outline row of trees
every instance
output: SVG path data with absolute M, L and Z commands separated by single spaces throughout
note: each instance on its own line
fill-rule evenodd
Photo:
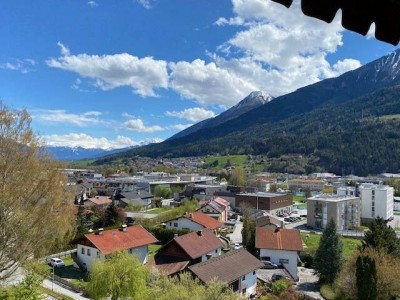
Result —
M 400 242 L 393 228 L 389 227 L 382 218 L 377 218 L 368 225 L 369 229 L 365 234 L 361 247 L 346 262 L 343 257 L 343 245 L 340 237 L 336 230 L 336 223 L 332 220 L 328 223 L 322 235 L 314 260 L 314 265 L 315 269 L 320 276 L 320 282 L 332 285 L 341 293 L 352 299 L 369 300 L 383 299 L 381 300 L 394 299 L 400 296 L 400 282 L 397 271 L 400 267 Z

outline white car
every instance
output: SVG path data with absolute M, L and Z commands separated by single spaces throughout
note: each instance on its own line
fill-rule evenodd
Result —
M 54 267 L 61 268 L 61 267 L 65 267 L 65 263 L 59 258 L 51 258 L 49 262 L 50 265 Z
M 237 249 L 241 249 L 242 247 L 243 246 L 239 243 L 235 243 L 234 246 L 235 251 Z

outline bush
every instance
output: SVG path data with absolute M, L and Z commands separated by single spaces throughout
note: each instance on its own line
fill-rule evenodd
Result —
M 309 253 L 305 252 L 300 252 L 300 256 L 299 254 L 300 260 L 304 263 L 304 267 L 307 268 L 312 268 L 313 266 L 313 255 Z
M 176 233 L 179 236 L 186 234 L 190 232 L 190 230 L 184 230 L 168 229 L 160 227 L 147 227 L 146 229 L 152 233 L 160 242 L 163 245 L 167 243 L 173 239 Z

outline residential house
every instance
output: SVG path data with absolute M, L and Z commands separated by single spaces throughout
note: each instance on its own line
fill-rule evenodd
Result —
M 117 251 L 126 250 L 131 254 L 136 256 L 141 263 L 146 263 L 148 258 L 148 246 L 158 242 L 156 238 L 149 232 L 141 226 L 137 225 L 129 227 L 123 225 L 120 229 L 106 230 L 99 229 L 98 232 L 86 234 L 78 240 L 76 241 L 77 245 L 76 259 L 78 260 L 78 263 L 89 271 L 91 271 L 94 261 L 99 260 L 104 260 L 105 257 Z
M 187 213 L 180 217 L 166 222 L 166 229 L 186 229 L 194 231 L 204 230 L 206 229 L 215 230 L 221 227 L 222 223 L 207 215 L 200 211 L 192 213 Z
M 256 219 L 256 227 L 261 227 L 273 229 L 282 228 L 284 228 L 284 222 L 270 215 L 265 215 L 267 216 L 261 216 L 257 218 Z
M 114 196 L 114 198 L 118 204 L 120 206 L 124 208 L 128 206 L 128 205 L 146 207 L 150 207 L 151 204 L 153 199 L 154 198 L 152 194 L 144 190 L 134 190 L 136 191 L 131 191 L 127 192 L 123 191 Z
M 245 249 L 241 248 L 241 249 L 230 251 L 223 255 L 209 259 L 207 261 L 190 266 L 189 269 L 195 277 L 197 277 L 202 283 L 207 284 L 214 279 L 227 283 L 233 290 L 241 295 L 248 297 L 255 294 L 256 292 L 257 281 L 256 270 L 264 266 L 262 263 Z
M 329 220 L 332 219 L 336 222 L 338 230 L 350 230 L 360 226 L 361 214 L 361 200 L 359 197 L 321 194 L 307 199 L 307 225 L 316 228 L 321 229 L 325 228 Z
M 282 265 L 296 282 L 298 279 L 298 272 L 297 268 L 298 262 L 298 255 L 300 251 L 303 251 L 303 244 L 299 230 L 293 229 L 280 229 L 279 227 L 275 229 L 260 227 L 256 227 L 256 240 L 255 245 L 256 249 L 259 249 L 260 261 L 269 261 L 278 265 Z
M 94 196 L 96 197 L 89 198 L 84 202 L 84 206 L 90 208 L 96 207 L 100 209 L 103 209 L 108 207 L 112 202 L 112 200 L 107 196 Z
M 208 215 L 221 222 L 226 222 L 228 219 L 228 215 L 230 206 L 229 202 L 223 199 L 224 198 L 217 197 L 207 202 L 201 207 L 198 210 Z
M 193 232 L 181 236 L 177 236 L 163 247 L 159 249 L 152 262 L 158 270 L 168 275 L 173 275 L 186 269 L 187 266 L 206 261 L 211 258 L 221 255 L 223 244 L 219 238 L 210 230 L 205 230 L 201 231 Z
M 292 179 L 288 180 L 288 184 L 290 189 L 301 191 L 309 190 L 312 191 L 322 191 L 327 183 L 323 180 L 318 179 L 314 179 L 294 178 L 296 179 Z

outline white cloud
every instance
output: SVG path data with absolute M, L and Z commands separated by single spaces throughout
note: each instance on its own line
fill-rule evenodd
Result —
M 87 4 L 91 7 L 93 8 L 98 6 L 98 3 L 95 1 L 88 1 Z
M 93 111 L 89 111 L 81 114 L 77 114 L 69 113 L 64 110 L 34 110 L 32 115 L 34 119 L 39 121 L 51 123 L 55 123 L 72 124 L 80 127 L 84 127 L 90 125 L 98 124 L 103 123 L 107 122 L 99 118 L 102 114 L 101 112 Z
M 135 118 L 137 119 L 132 119 L 128 120 L 123 123 L 123 129 L 131 131 L 146 133 L 152 133 L 162 131 L 164 131 L 164 128 L 160 126 L 156 125 L 150 126 L 146 126 L 143 121 L 139 118 Z
M 238 26 L 240 25 L 244 25 L 245 23 L 244 19 L 240 17 L 236 17 L 228 19 L 224 18 L 225 17 L 220 17 L 215 23 L 215 25 L 221 26 L 230 25 L 234 25 Z
M 171 125 L 167 127 L 170 129 L 177 130 L 181 131 L 193 125 L 194 124 L 174 124 L 176 125 Z
M 151 57 L 138 58 L 127 53 L 100 56 L 84 54 L 72 55 L 66 46 L 59 42 L 58 44 L 61 49 L 61 57 L 57 58 L 52 58 L 47 61 L 48 66 L 78 73 L 80 76 L 96 80 L 94 85 L 104 90 L 108 90 L 124 86 L 130 86 L 134 92 L 142 96 L 157 96 L 154 90 L 158 88 L 168 88 L 168 81 L 167 62 L 160 60 L 156 60 Z
M 196 108 L 191 108 L 180 111 L 167 111 L 165 114 L 168 116 L 176 117 L 179 118 L 184 119 L 195 122 L 202 121 L 202 120 L 210 118 L 215 117 L 215 113 L 213 111 L 198 107 L 194 107 Z
M 114 139 L 108 139 L 104 137 L 93 137 L 88 135 L 84 133 L 68 133 L 70 134 L 60 135 L 55 134 L 43 136 L 46 144 L 50 146 L 81 147 L 91 149 L 95 148 L 108 149 L 115 149 L 127 147 L 140 145 L 149 142 L 143 141 L 135 141 L 128 137 L 122 136 L 118 136 Z
M 36 65 L 36 63 L 33 59 L 27 58 L 25 59 L 12 59 L 11 61 L 0 64 L 0 69 L 4 69 L 14 71 L 18 71 L 24 74 L 28 73 L 32 71 L 32 67 Z
M 153 1 L 151 0 L 136 0 L 137 3 L 141 5 L 145 8 L 147 9 L 151 9 L 153 6 Z
M 195 99 L 200 103 L 209 105 L 216 104 L 231 106 L 235 104 L 252 91 L 257 90 L 257 87 L 252 84 L 245 78 L 241 78 L 225 69 L 220 68 L 213 62 L 206 64 L 204 60 L 197 59 L 190 63 L 183 61 L 170 64 L 171 72 L 171 87 L 186 98 Z

